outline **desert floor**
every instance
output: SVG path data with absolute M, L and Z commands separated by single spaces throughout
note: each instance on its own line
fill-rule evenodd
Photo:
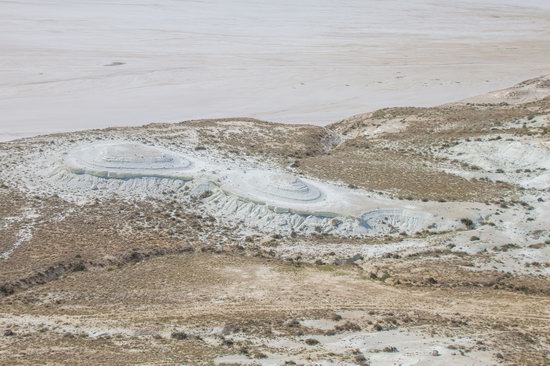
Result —
M 192 121 L 46 135 L 0 143 L 0 364 L 91 364 L 282 365 L 548 365 L 550 358 L 550 76 L 528 80 L 512 87 L 463 102 L 428 108 L 389 108 L 354 116 L 328 126 L 285 124 L 242 118 Z

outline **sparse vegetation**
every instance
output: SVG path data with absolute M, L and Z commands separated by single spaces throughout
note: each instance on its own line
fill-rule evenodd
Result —
M 171 334 L 171 338 L 177 340 L 185 340 L 189 337 L 188 336 L 185 332 L 178 331 L 176 332 L 172 332 Z
M 471 219 L 467 218 L 463 218 L 460 220 L 463 225 L 469 230 L 471 230 L 475 229 L 475 225 L 473 221 Z

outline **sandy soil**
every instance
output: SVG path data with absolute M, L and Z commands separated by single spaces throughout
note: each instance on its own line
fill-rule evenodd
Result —
M 550 72 L 548 65 L 550 21 L 550 4 L 543 0 L 500 0 L 437 2 L 425 0 L 401 1 L 348 0 L 335 2 L 328 0 L 289 1 L 285 0 L 193 1 L 117 1 L 101 2 L 85 0 L 25 2 L 17 0 L 0 4 L 0 138 L 4 140 L 39 134 L 111 126 L 136 125 L 153 121 L 178 121 L 196 118 L 215 118 L 233 116 L 250 116 L 274 121 L 324 124 L 355 114 L 383 107 L 404 105 L 429 106 L 460 99 L 502 88 L 525 79 Z
M 165 123 L 48 135 L 0 143 L 0 364 L 70 364 L 315 365 L 545 365 L 550 361 L 550 239 L 549 142 L 550 130 L 549 77 L 541 77 L 480 98 L 431 108 L 389 108 L 354 116 L 328 126 L 278 124 L 243 118 Z
M 488 365 L 505 360 L 510 364 L 545 362 L 544 337 L 548 338 L 547 298 L 487 289 L 464 289 L 456 290 L 395 288 L 367 278 L 351 267 L 342 267 L 336 270 L 289 265 L 255 258 L 240 258 L 208 254 L 187 254 L 153 259 L 115 269 L 80 272 L 54 282 L 3 300 L 0 326 L 15 333 L 0 338 L 0 355 L 4 362 L 36 362 L 48 351 L 48 361 L 63 364 L 69 359 L 84 363 L 159 363 L 281 365 L 285 364 L 368 365 L 384 365 L 395 362 L 413 365 L 435 364 Z

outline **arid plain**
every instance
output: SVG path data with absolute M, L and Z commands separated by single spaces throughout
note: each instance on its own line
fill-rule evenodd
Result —
M 140 127 L 112 128 L 41 136 L 0 143 L 0 364 L 61 364 L 390 365 L 541 365 L 550 363 L 550 79 L 540 76 L 507 89 L 459 102 L 428 108 L 389 108 L 355 116 L 327 126 L 277 124 L 243 118 L 189 121 L 175 124 L 151 124 Z

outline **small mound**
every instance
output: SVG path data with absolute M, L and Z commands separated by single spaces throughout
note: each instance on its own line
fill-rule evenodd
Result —
M 430 215 L 424 212 L 413 211 L 409 210 L 396 208 L 392 209 L 378 209 L 366 212 L 361 217 L 361 223 L 368 231 L 379 233 L 389 233 L 399 231 L 404 231 L 408 233 L 414 232 L 422 229 L 426 224 L 426 222 Z
M 319 208 L 310 206 L 324 201 L 325 196 L 319 187 L 304 179 L 291 175 L 259 170 L 254 170 L 243 173 L 237 173 L 231 174 L 223 179 L 221 186 L 222 190 L 230 194 L 235 195 L 245 200 L 267 205 L 279 209 L 288 209 L 295 212 L 300 212 L 307 213 L 311 210 L 315 211 Z
M 151 177 L 184 179 L 188 180 L 192 178 L 190 173 L 193 169 L 193 163 L 183 156 L 164 149 L 136 143 L 118 142 L 109 142 L 82 146 L 70 151 L 64 159 L 64 164 L 69 171 L 76 174 L 86 174 L 103 178 L 117 178 L 121 179 L 128 178 Z
M 465 142 L 449 150 L 457 155 L 457 158 L 478 166 L 484 169 L 489 170 L 498 168 L 507 169 L 530 168 L 550 168 L 550 146 L 544 142 L 539 142 L 534 139 L 530 141 L 516 140 L 511 141 L 507 140 L 481 141 Z

